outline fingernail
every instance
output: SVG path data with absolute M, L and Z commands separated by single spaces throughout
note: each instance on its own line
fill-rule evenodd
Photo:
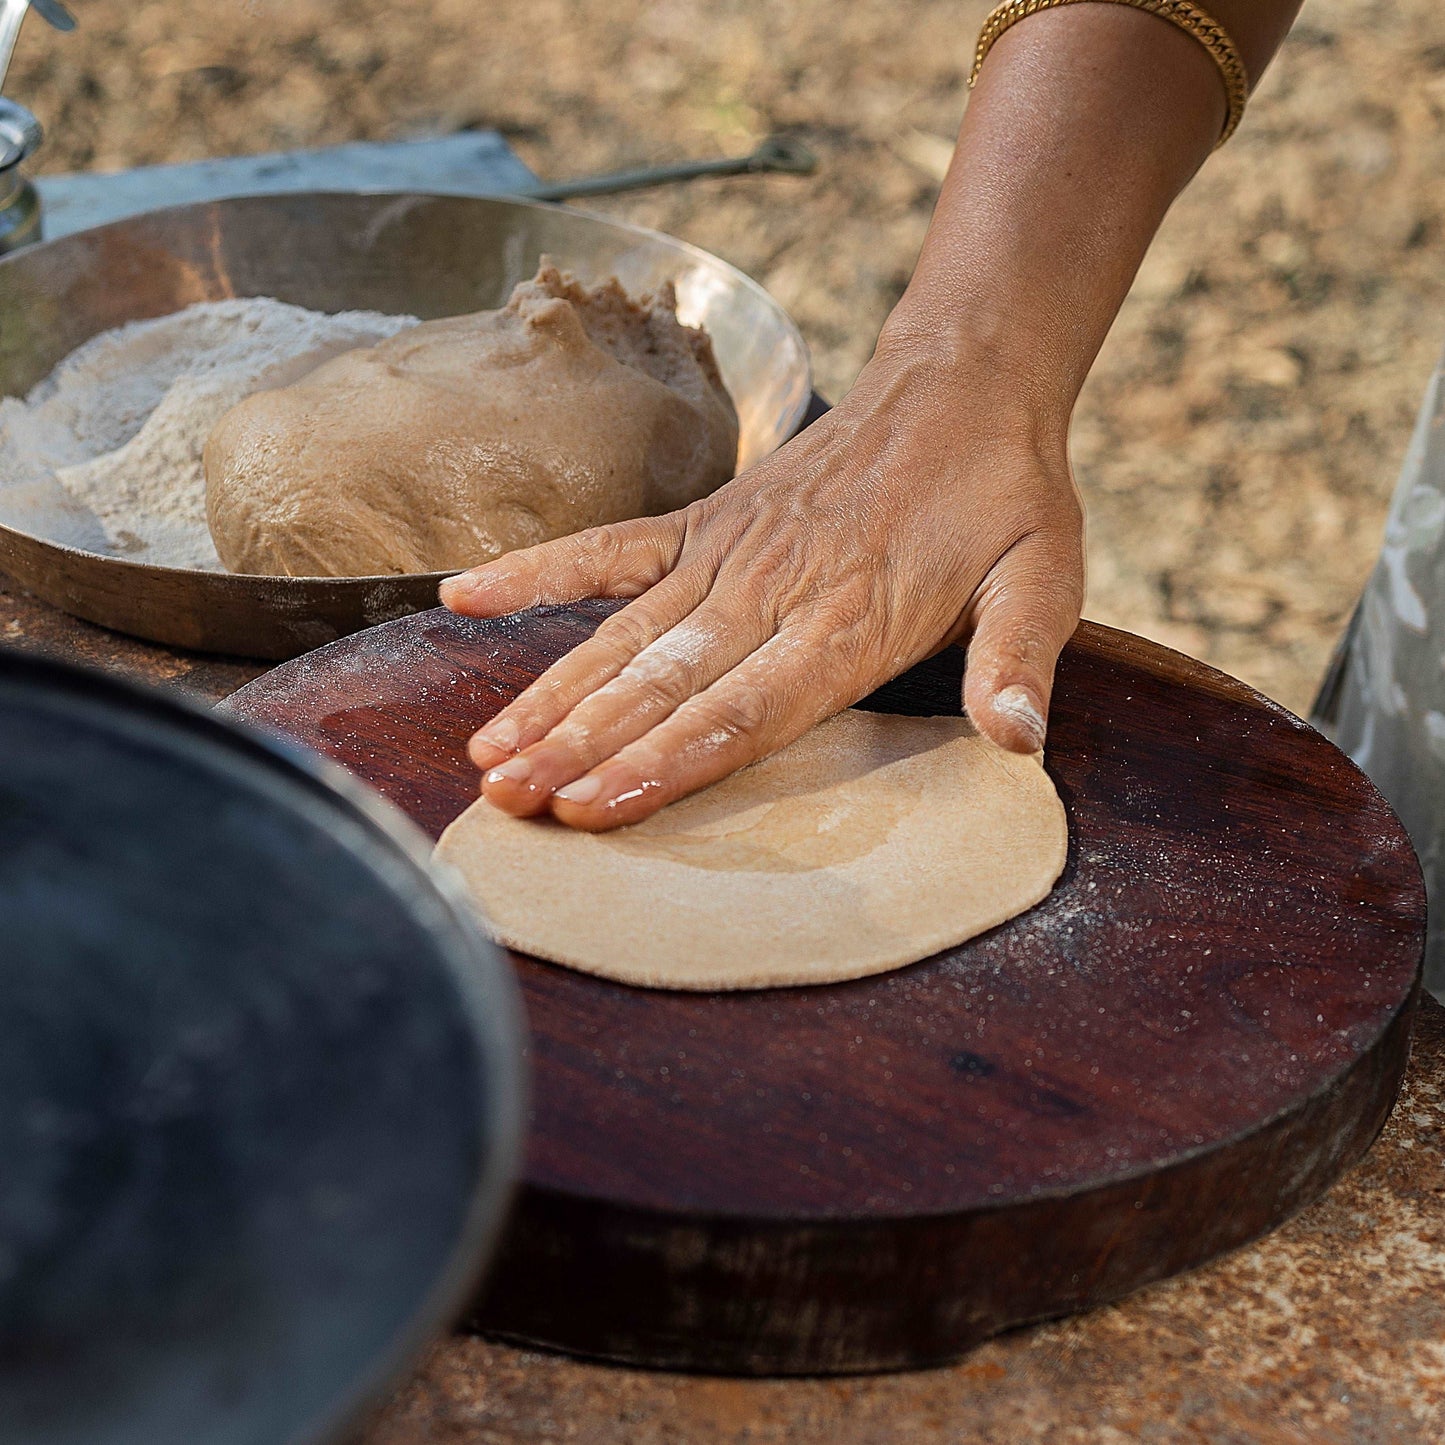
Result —
M 602 791 L 603 785 L 602 779 L 595 775 L 586 775 L 558 789 L 553 796 L 566 802 L 582 805 L 588 804 L 596 800 Z
M 515 752 L 520 741 L 520 732 L 515 722 L 508 718 L 498 718 L 484 726 L 477 735 L 477 739 L 484 744 L 505 752 Z
M 1023 729 L 1035 750 L 1043 747 L 1045 737 L 1045 721 L 1040 707 L 1033 694 L 1022 685 L 1015 684 L 1004 688 L 992 699 L 995 713 L 1007 718 Z
M 486 774 L 485 781 L 491 783 L 506 781 L 524 782 L 532 776 L 533 768 L 531 760 L 524 757 L 518 756 L 509 759 Z

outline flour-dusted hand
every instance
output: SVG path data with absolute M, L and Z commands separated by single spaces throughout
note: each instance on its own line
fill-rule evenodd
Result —
M 1083 587 L 1081 507 L 1066 462 L 1067 422 L 1086 376 L 1165 210 L 1218 140 L 1228 111 L 1219 65 L 1195 37 L 1136 6 L 1063 4 L 1034 12 L 1000 36 L 983 67 L 916 271 L 860 381 L 835 410 L 774 455 L 703 500 L 670 515 L 613 525 L 510 555 L 446 583 L 442 600 L 459 613 L 484 617 L 596 595 L 635 598 L 471 739 L 486 798 L 513 815 L 550 811 L 567 824 L 597 830 L 633 821 L 775 749 L 948 642 L 969 640 L 963 701 L 976 726 L 1005 748 L 1032 751 L 1043 744 L 1055 659 L 1078 619 Z M 1258 79 L 1300 0 L 1211 0 L 1210 11 L 1238 43 L 1247 75 Z
M 488 800 L 516 816 L 547 811 L 573 826 L 600 830 L 635 820 L 775 750 L 947 643 L 971 636 L 964 702 L 976 725 L 1005 748 L 1028 752 L 1042 747 L 1055 660 L 1078 620 L 1083 584 L 1081 508 L 1066 465 L 1063 435 L 1036 437 L 1023 417 L 1008 422 L 991 408 L 982 415 L 906 343 L 882 349 L 843 404 L 772 456 L 685 511 L 605 527 L 515 553 L 444 583 L 442 601 L 459 614 L 486 617 L 594 596 L 635 598 L 486 725 L 470 742 Z

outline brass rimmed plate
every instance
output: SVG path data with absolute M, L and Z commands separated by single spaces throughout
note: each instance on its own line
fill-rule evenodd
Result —
M 0 260 L 0 395 L 24 394 L 89 337 L 126 322 L 165 315 L 200 301 L 260 295 L 323 311 L 366 309 L 432 318 L 498 306 L 517 282 L 532 275 L 543 253 L 589 280 L 615 275 L 634 293 L 674 281 L 682 320 L 707 327 L 740 416 L 740 468 L 769 453 L 797 430 L 812 395 L 808 355 L 795 324 L 761 287 L 726 262 L 674 238 L 595 215 L 521 200 L 317 192 L 224 200 L 157 211 L 37 245 Z M 35 595 L 86 620 L 169 645 L 272 659 L 291 657 L 349 633 L 433 604 L 441 573 L 339 578 L 281 578 L 168 567 L 119 558 L 65 543 L 56 528 L 30 522 L 25 528 L 0 523 L 0 568 Z

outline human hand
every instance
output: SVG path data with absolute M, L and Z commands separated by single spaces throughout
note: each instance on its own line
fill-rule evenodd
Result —
M 844 401 L 803 433 L 712 495 L 672 514 L 612 524 L 510 554 L 442 583 L 441 600 L 457 614 L 483 618 L 595 596 L 634 598 L 476 733 L 468 744 L 488 801 L 516 816 L 550 812 L 564 824 L 595 831 L 632 823 L 784 745 L 944 645 L 970 639 L 962 702 L 975 725 L 1003 748 L 1025 752 L 1042 748 L 1055 661 L 1079 619 L 1083 589 L 1082 508 L 1067 465 L 1064 423 L 1046 425 L 994 403 L 1001 386 L 970 390 L 912 348 L 884 346 Z

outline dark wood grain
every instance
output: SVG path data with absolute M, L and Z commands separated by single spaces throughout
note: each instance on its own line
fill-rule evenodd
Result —
M 1085 623 L 1062 659 L 1047 763 L 1070 813 L 1070 860 L 1055 892 L 1033 911 L 962 947 L 881 977 L 828 987 L 703 996 L 633 989 L 517 957 L 532 1030 L 535 1091 L 529 1154 L 513 1229 L 475 1322 L 497 1333 L 604 1357 L 685 1368 L 764 1372 L 889 1368 L 943 1360 L 1005 1326 L 1105 1301 L 1255 1237 L 1318 1195 L 1369 1145 L 1390 1109 L 1403 1068 L 1422 948 L 1424 903 L 1418 867 L 1401 827 L 1364 776 L 1316 732 L 1230 678 L 1144 641 Z M 301 739 L 371 781 L 434 835 L 476 795 L 465 736 L 596 625 L 613 604 L 591 603 L 478 624 L 433 611 L 370 630 L 278 668 L 231 699 L 233 715 Z M 866 705 L 908 712 L 956 712 L 962 657 L 950 650 L 879 693 Z

